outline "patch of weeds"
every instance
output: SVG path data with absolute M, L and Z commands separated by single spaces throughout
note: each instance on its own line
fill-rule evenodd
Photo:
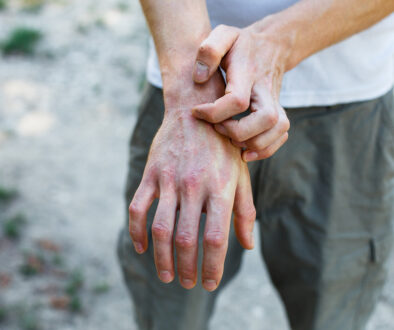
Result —
M 23 308 L 19 311 L 18 320 L 19 318 L 19 326 L 24 330 L 39 330 L 42 328 L 39 321 L 39 320 L 36 309 L 29 308 L 31 309 Z
M 0 0 L 0 11 L 5 10 L 7 8 L 7 4 L 6 0 Z
M 71 298 L 70 302 L 69 307 L 71 311 L 77 313 L 75 312 L 80 312 L 82 309 L 82 303 L 80 297 L 77 295 L 72 295 Z
M 23 0 L 22 2 L 23 8 L 22 10 L 29 13 L 36 14 L 40 12 L 44 6 L 45 4 L 45 0 Z
M 118 2 L 117 5 L 117 9 L 122 12 L 128 11 L 129 7 L 129 4 L 126 2 Z
M 84 279 L 83 274 L 81 270 L 76 270 L 71 273 L 67 283 L 66 282 L 65 291 L 70 299 L 70 301 L 68 307 L 70 311 L 75 312 L 80 312 L 82 309 L 82 304 L 80 296 L 80 292 L 84 283 Z
M 0 186 L 0 202 L 7 202 L 13 199 L 17 196 L 17 191 L 13 189 L 10 189 Z
M 58 267 L 64 266 L 64 261 L 63 257 L 59 254 L 58 253 L 53 256 L 52 261 L 53 265 L 57 266 Z
M 84 35 L 88 34 L 89 28 L 84 24 L 81 23 L 76 26 L 76 31 L 81 34 Z
M 36 47 L 38 43 L 43 37 L 42 33 L 38 30 L 30 28 L 24 27 L 18 27 L 11 31 L 9 35 L 4 41 L 0 43 L 0 48 L 4 55 L 18 54 L 25 55 L 33 55 L 35 51 Z
M 31 254 L 26 254 L 25 256 L 24 263 L 20 266 L 19 270 L 21 274 L 27 277 L 33 276 L 43 272 L 44 268 L 44 260 L 42 256 L 35 255 Z
M 107 282 L 103 281 L 101 282 L 96 284 L 93 288 L 93 292 L 97 294 L 102 294 L 108 292 L 110 290 L 110 286 Z
M 79 270 L 73 271 L 69 278 L 65 288 L 65 292 L 71 296 L 73 296 L 77 294 L 83 286 L 84 280 L 82 272 Z
M 21 235 L 21 230 L 26 221 L 25 217 L 21 214 L 18 214 L 6 220 L 3 224 L 3 231 L 5 236 L 11 239 L 16 239 L 20 237 Z
M 96 27 L 104 29 L 106 26 L 106 25 L 105 21 L 101 18 L 97 18 L 94 23 Z

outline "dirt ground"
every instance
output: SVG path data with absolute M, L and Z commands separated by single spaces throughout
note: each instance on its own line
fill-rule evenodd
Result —
M 33 56 L 14 55 L 0 58 L 0 224 L 0 329 L 33 329 L 136 330 L 132 315 L 132 307 L 122 280 L 115 253 L 117 234 L 125 218 L 123 190 L 127 167 L 127 144 L 135 119 L 135 113 L 144 79 L 147 43 L 147 32 L 137 1 L 9 0 L 5 9 L 0 10 L 0 40 L 4 40 L 16 26 L 40 30 L 43 36 Z M 283 309 L 271 285 L 257 250 L 245 253 L 242 271 L 220 296 L 210 328 L 217 330 L 256 329 L 288 330 Z M 394 330 L 394 261 L 391 259 L 389 281 L 367 329 Z

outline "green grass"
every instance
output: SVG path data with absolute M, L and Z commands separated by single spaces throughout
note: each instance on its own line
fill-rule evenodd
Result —
M 45 4 L 45 0 L 23 0 L 22 2 L 23 8 L 22 10 L 29 13 L 35 14 L 41 11 Z
M 16 190 L 10 189 L 0 186 L 0 202 L 7 202 L 13 199 L 17 196 L 17 194 Z
M 5 10 L 7 8 L 7 4 L 6 0 L 0 0 L 0 11 L 3 10 Z
M 69 307 L 71 311 L 77 313 L 75 312 L 80 312 L 82 309 L 82 303 L 78 295 L 72 295 Z
M 8 36 L 4 41 L 0 43 L 0 48 L 4 55 L 18 54 L 23 55 L 33 55 L 35 52 L 38 43 L 43 37 L 42 33 L 38 30 L 30 28 L 24 27 L 18 27 L 12 30 Z
M 24 261 L 22 265 L 20 266 L 19 271 L 23 276 L 30 277 L 36 275 L 43 272 L 44 268 L 45 262 L 44 258 L 41 256 L 29 253 L 26 253 L 24 257 Z
M 78 270 L 75 270 L 70 276 L 67 283 L 66 282 L 65 292 L 71 296 L 76 295 L 82 287 L 84 282 L 84 280 L 82 272 Z
M 117 5 L 118 10 L 122 12 L 124 12 L 128 11 L 129 8 L 129 4 L 126 2 L 118 2 Z
M 106 28 L 106 24 L 103 18 L 97 18 L 94 23 L 94 24 L 97 28 L 101 28 L 102 29 Z
M 19 311 L 18 315 L 19 325 L 21 329 L 26 330 L 38 330 L 42 329 L 39 320 L 36 309 L 31 308 L 23 308 Z
M 62 256 L 58 253 L 53 256 L 52 261 L 53 265 L 54 265 L 58 267 L 60 267 L 64 266 L 64 260 Z
M 93 288 L 93 292 L 97 294 L 102 294 L 108 292 L 110 290 L 110 286 L 107 282 L 103 281 L 101 282 L 96 284 Z
M 3 224 L 3 231 L 5 236 L 11 239 L 16 239 L 20 237 L 22 229 L 26 221 L 25 217 L 21 214 L 18 214 L 6 220 Z

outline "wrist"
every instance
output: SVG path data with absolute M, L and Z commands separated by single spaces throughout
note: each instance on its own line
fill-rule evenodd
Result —
M 192 78 L 192 71 L 194 59 L 193 62 L 189 64 L 181 63 L 178 72 L 162 72 L 163 80 L 163 95 L 165 106 L 165 115 L 175 112 L 185 112 L 191 116 L 191 109 L 195 106 L 199 104 L 214 102 L 215 100 L 224 95 L 224 89 L 225 87 L 223 78 L 219 72 L 215 73 L 208 82 L 201 84 L 195 83 Z
M 259 35 L 259 38 L 263 40 L 264 45 L 269 45 L 269 47 L 273 48 L 272 65 L 278 67 L 283 73 L 288 71 L 295 67 L 303 59 L 296 46 L 297 42 L 297 30 L 294 24 L 288 23 L 287 19 L 281 16 L 285 12 L 279 12 L 279 13 L 267 16 L 261 20 L 255 23 L 250 26 L 253 32 Z

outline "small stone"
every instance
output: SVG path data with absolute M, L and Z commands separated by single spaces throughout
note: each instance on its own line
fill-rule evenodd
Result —
M 71 300 L 70 299 L 68 296 L 55 296 L 50 299 L 50 305 L 54 308 L 63 310 L 68 308 Z

